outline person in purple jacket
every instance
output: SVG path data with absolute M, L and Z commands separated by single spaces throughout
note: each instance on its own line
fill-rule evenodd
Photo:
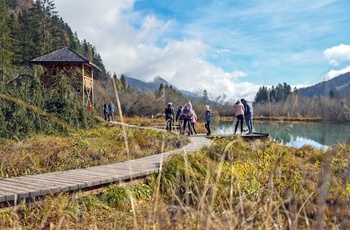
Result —
M 188 122 L 188 128 L 189 130 L 188 135 L 192 135 L 193 134 L 192 132 L 191 121 L 193 113 L 193 110 L 192 105 L 189 101 L 185 106 L 184 104 L 183 113 L 183 118 L 184 122 L 183 127 L 184 134 L 186 131 L 186 125 Z
M 208 136 L 211 135 L 210 123 L 211 119 L 211 111 L 208 104 L 207 106 L 206 104 L 205 118 L 206 122 L 205 127 L 207 130 L 207 134 Z

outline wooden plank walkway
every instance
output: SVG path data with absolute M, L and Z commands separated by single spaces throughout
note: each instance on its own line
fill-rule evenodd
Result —
M 189 144 L 180 149 L 133 160 L 107 165 L 98 166 L 81 169 L 77 169 L 65 171 L 60 171 L 49 173 L 26 176 L 10 178 L 4 178 L 0 179 L 0 203 L 5 204 L 10 203 L 16 205 L 20 200 L 33 198 L 50 194 L 87 189 L 91 189 L 107 185 L 113 183 L 133 180 L 134 179 L 141 178 L 154 173 L 159 172 L 161 163 L 172 153 L 179 153 L 183 151 L 192 153 L 207 145 L 210 145 L 210 140 L 204 135 L 189 136 L 191 141 Z
M 253 134 L 246 134 L 248 133 L 240 134 L 235 134 L 236 135 L 239 136 L 240 136 L 245 140 L 250 140 L 261 139 L 270 138 L 269 133 L 255 132 L 251 133 Z M 234 136 L 234 135 L 234 134 L 218 134 L 220 135 L 213 135 L 208 138 L 228 138 Z

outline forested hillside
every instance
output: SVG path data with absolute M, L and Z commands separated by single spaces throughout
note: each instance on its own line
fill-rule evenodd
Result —
M 148 84 L 128 77 L 124 74 L 117 76 L 106 72 L 101 56 L 97 53 L 97 48 L 84 39 L 80 39 L 62 19 L 55 10 L 55 6 L 53 0 L 0 0 L 0 138 L 22 139 L 32 134 L 41 133 L 64 133 L 73 128 L 85 128 L 94 124 L 96 116 L 102 116 L 102 107 L 104 103 L 111 101 L 115 104 L 119 103 L 121 110 L 116 112 L 117 115 L 150 117 L 157 116 L 163 116 L 164 110 L 168 102 L 172 102 L 176 109 L 190 100 L 194 106 L 199 122 L 204 120 L 205 105 L 210 105 L 214 119 L 228 116 L 234 118 L 233 107 L 233 99 L 227 98 L 225 94 L 212 98 L 206 90 L 194 92 L 187 94 L 169 84 L 160 77 Z M 300 117 L 318 117 L 325 121 L 350 122 L 350 105 L 349 94 L 342 94 L 349 88 L 348 75 L 343 78 L 338 78 L 331 81 L 322 90 L 327 93 L 329 88 L 329 95 L 308 98 L 294 90 L 286 83 L 270 88 L 264 86 L 259 89 L 254 105 L 254 115 L 269 117 L 273 116 Z M 83 104 L 79 94 L 70 87 L 69 80 L 58 75 L 52 79 L 55 87 L 43 87 L 38 77 L 44 72 L 42 66 L 32 65 L 28 62 L 35 58 L 67 46 L 84 56 L 103 71 L 94 71 L 94 111 L 88 111 Z M 116 88 L 120 101 L 116 101 Z M 128 79 L 133 82 L 129 86 Z M 336 87 L 332 86 L 336 80 Z
M 151 85 L 153 90 L 145 92 L 140 92 L 130 87 L 126 75 L 116 76 L 106 72 L 102 59 L 94 46 L 85 40 L 79 40 L 77 33 L 73 33 L 68 24 L 64 22 L 55 9 L 53 0 L 0 0 L 0 138 L 10 138 L 18 140 L 23 139 L 38 133 L 52 134 L 69 132 L 70 129 L 75 129 L 91 127 L 96 121 L 95 116 L 102 116 L 102 107 L 104 103 L 111 101 L 115 104 L 119 103 L 116 99 L 113 81 L 119 94 L 121 111 L 126 116 L 143 116 L 148 117 L 161 116 L 167 103 L 171 101 L 176 108 L 191 99 L 197 108 L 199 118 L 203 117 L 203 112 L 206 104 L 211 103 L 205 91 L 195 99 L 185 96 L 180 92 L 159 79 Z M 82 103 L 81 95 L 71 87 L 69 83 L 70 79 L 64 76 L 63 72 L 58 73 L 51 79 L 53 87 L 44 87 L 40 81 L 40 75 L 45 72 L 41 65 L 33 65 L 28 61 L 64 47 L 69 47 L 85 57 L 103 71 L 94 71 L 94 111 L 89 111 Z M 221 105 L 213 108 L 213 114 L 217 114 L 226 108 Z M 138 82 L 140 87 L 146 83 Z
M 327 81 L 324 81 L 312 86 L 298 89 L 299 96 L 300 95 L 309 97 L 320 96 L 327 96 L 334 97 L 347 94 L 350 93 L 350 72 L 343 74 L 332 79 Z
M 350 94 L 347 88 L 349 84 L 348 79 L 348 74 L 342 75 L 327 82 L 323 82 L 305 89 L 295 89 L 292 91 L 291 86 L 285 83 L 269 87 L 262 85 L 256 95 L 254 105 L 254 112 L 255 116 L 293 119 L 312 119 L 317 118 L 325 122 L 350 122 Z
M 103 80 L 107 79 L 103 62 L 95 47 L 85 40 L 80 41 L 77 34 L 72 32 L 71 28 L 61 19 L 55 10 L 55 6 L 52 0 L 37 1 L 27 0 L 0 0 L 0 138 L 10 138 L 18 140 L 28 137 L 33 134 L 42 133 L 46 134 L 65 133 L 73 129 L 89 127 L 95 123 L 94 119 L 83 104 L 81 98 L 69 85 L 69 80 L 58 75 L 51 79 L 55 87 L 44 87 L 40 82 L 39 77 L 43 70 L 42 66 L 32 66 L 28 61 L 47 53 L 67 46 L 72 48 L 98 66 L 102 70 L 94 74 L 95 79 Z
M 10 78 L 14 70 L 14 66 L 18 67 L 23 66 L 27 67 L 28 61 L 34 58 L 58 49 L 68 46 L 84 56 L 97 65 L 104 71 L 95 73 L 95 78 L 99 79 L 105 77 L 105 69 L 102 60 L 95 47 L 84 39 L 83 42 L 79 40 L 77 33 L 73 33 L 68 24 L 64 22 L 55 10 L 55 6 L 53 0 L 42 0 L 38 1 L 28 0 L 0 0 L 0 76 L 3 82 L 6 78 Z

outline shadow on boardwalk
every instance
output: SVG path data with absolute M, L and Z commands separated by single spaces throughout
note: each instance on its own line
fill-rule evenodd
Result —
M 204 135 L 189 136 L 191 142 L 182 148 L 163 153 L 128 161 L 108 165 L 96 166 L 82 169 L 78 169 L 26 176 L 11 178 L 6 178 L 0 179 L 0 203 L 4 205 L 9 204 L 16 205 L 21 200 L 25 199 L 29 201 L 36 197 L 40 197 L 49 194 L 54 194 L 64 192 L 69 192 L 79 190 L 86 190 L 97 189 L 112 183 L 116 183 L 129 182 L 135 179 L 143 178 L 154 173 L 159 172 L 161 163 L 172 153 L 179 153 L 184 151 L 192 153 L 207 145 L 210 145 L 210 140 Z

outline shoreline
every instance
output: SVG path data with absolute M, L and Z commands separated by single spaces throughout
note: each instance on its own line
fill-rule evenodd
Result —
M 253 118 L 254 120 L 267 121 L 295 121 L 314 122 L 322 122 L 323 120 L 322 118 L 316 117 L 293 117 L 281 116 L 277 117 L 271 116 L 254 116 Z M 219 120 L 222 121 L 234 121 L 235 118 L 233 117 L 220 117 Z

